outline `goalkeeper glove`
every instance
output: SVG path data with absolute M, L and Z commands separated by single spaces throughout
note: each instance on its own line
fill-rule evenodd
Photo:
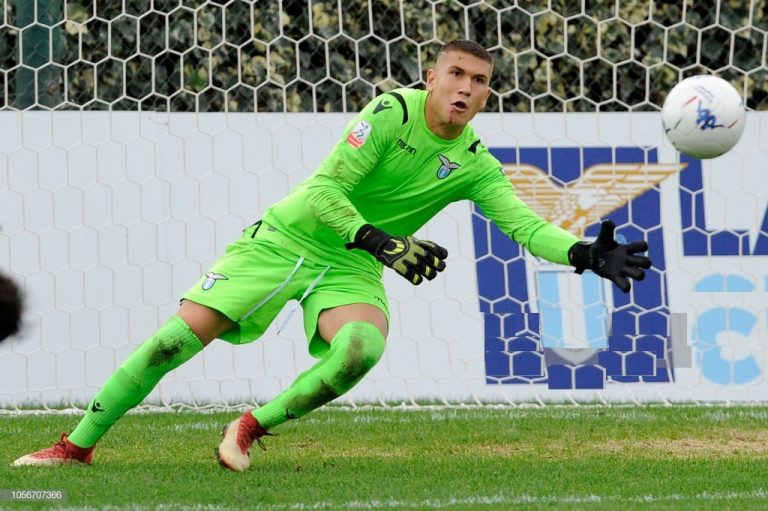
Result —
M 644 252 L 648 250 L 648 245 L 646 241 L 639 241 L 620 246 L 614 239 L 615 224 L 610 219 L 602 222 L 597 239 L 593 243 L 583 242 L 578 242 L 571 247 L 568 254 L 570 263 L 576 268 L 576 273 L 581 274 L 585 269 L 590 269 L 596 274 L 613 282 L 625 293 L 630 292 L 631 284 L 627 277 L 640 281 L 644 279 L 646 273 L 642 270 L 651 268 L 651 260 L 647 257 L 635 254 L 639 252 Z
M 446 249 L 432 242 L 418 239 L 411 236 L 393 236 L 367 223 L 359 229 L 355 235 L 354 242 L 346 244 L 347 249 L 361 249 L 371 253 L 374 257 L 385 265 L 393 269 L 415 285 L 420 284 L 424 278 L 430 280 L 434 279 L 438 272 L 443 271 L 446 267 L 444 260 L 448 254 Z

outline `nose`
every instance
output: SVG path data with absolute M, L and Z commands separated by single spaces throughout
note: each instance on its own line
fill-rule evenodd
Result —
M 465 77 L 460 81 L 459 92 L 460 93 L 469 96 L 471 92 L 471 77 Z

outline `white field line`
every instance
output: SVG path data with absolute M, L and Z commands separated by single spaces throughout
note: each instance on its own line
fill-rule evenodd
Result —
M 254 502 L 249 503 L 249 508 L 258 511 L 305 511 L 330 509 L 335 510 L 377 510 L 400 509 L 448 509 L 458 506 L 527 506 L 541 504 L 551 505 L 566 504 L 574 505 L 587 504 L 649 504 L 669 502 L 687 502 L 712 503 L 746 499 L 768 499 L 768 491 L 762 488 L 749 492 L 704 492 L 693 495 L 672 494 L 664 495 L 619 496 L 583 495 L 557 496 L 519 495 L 502 495 L 432 499 L 417 501 L 398 500 L 394 499 L 382 501 L 377 500 L 363 501 L 299 503 L 261 504 Z M 236 508 L 223 505 L 208 505 L 158 504 L 150 507 L 135 505 L 94 507 L 58 507 L 58 511 L 142 511 L 146 510 L 165 511 L 224 511 Z
M 365 404 L 360 405 L 332 404 L 322 407 L 322 411 L 340 412 L 344 413 L 362 411 L 419 412 L 428 411 L 456 411 L 467 410 L 486 411 L 490 410 L 545 411 L 561 410 L 565 413 L 581 409 L 601 409 L 605 410 L 630 409 L 640 410 L 644 409 L 671 408 L 683 409 L 688 408 L 708 408 L 717 409 L 721 414 L 731 410 L 759 410 L 767 413 L 763 417 L 768 416 L 768 405 L 762 402 L 720 402 L 634 403 L 585 404 L 561 403 L 548 403 L 543 405 L 530 403 L 508 404 L 489 403 L 485 404 L 441 404 L 413 405 L 409 404 L 389 405 Z M 166 405 L 142 404 L 129 411 L 128 414 L 155 413 L 170 413 L 189 412 L 207 414 L 226 412 L 240 413 L 259 407 L 253 404 L 229 405 L 207 405 L 200 407 L 182 404 Z M 83 415 L 86 409 L 76 406 L 68 406 L 61 408 L 43 408 L 35 409 L 0 407 L 0 416 L 53 415 Z
M 460 497 L 445 499 L 433 499 L 418 501 L 393 500 L 379 501 L 321 502 L 311 504 L 291 504 L 263 506 L 258 505 L 253 509 L 267 511 L 295 511 L 333 509 L 366 510 L 393 509 L 447 509 L 458 506 L 522 506 L 540 504 L 596 504 L 600 503 L 615 504 L 636 504 L 686 501 L 697 502 L 721 502 L 751 498 L 768 499 L 768 491 L 761 489 L 752 492 L 702 493 L 694 495 L 671 494 L 667 495 L 647 495 L 631 497 L 590 495 L 552 496 L 521 495 L 517 496 L 498 495 L 481 497 Z

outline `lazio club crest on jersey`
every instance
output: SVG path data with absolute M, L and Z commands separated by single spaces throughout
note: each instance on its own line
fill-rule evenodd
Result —
M 452 171 L 458 169 L 461 165 L 458 163 L 452 162 L 445 156 L 439 153 L 438 157 L 440 160 L 441 164 L 437 172 L 437 177 L 440 179 L 444 179 L 448 177 Z
M 221 280 L 228 280 L 228 277 L 218 273 L 212 272 L 208 272 L 205 279 L 202 284 L 202 290 L 206 291 L 212 288 L 216 281 Z
M 371 133 L 372 131 L 372 126 L 364 120 L 360 120 L 357 124 L 351 131 L 346 139 L 348 143 L 357 149 L 363 145 Z

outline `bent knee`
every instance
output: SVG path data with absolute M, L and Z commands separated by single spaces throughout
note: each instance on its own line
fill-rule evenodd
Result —
M 342 373 L 340 377 L 346 380 L 355 380 L 360 378 L 373 368 L 383 355 L 386 344 L 384 336 L 380 330 L 373 324 L 361 321 L 354 321 L 346 324 L 339 332 L 334 340 L 334 344 L 341 343 L 335 347 L 343 352 Z

